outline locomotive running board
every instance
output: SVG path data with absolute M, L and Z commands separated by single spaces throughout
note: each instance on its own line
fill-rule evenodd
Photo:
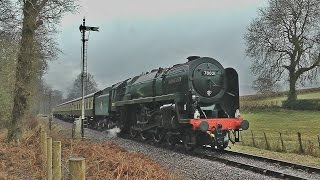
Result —
M 151 102 L 158 101 L 163 101 L 174 100 L 178 102 L 182 101 L 181 100 L 180 95 L 176 93 L 174 94 L 170 94 L 159 96 L 152 97 L 140 98 L 131 100 L 127 100 L 115 102 L 114 101 L 113 105 L 118 107 L 121 106 L 132 104 L 138 104 Z

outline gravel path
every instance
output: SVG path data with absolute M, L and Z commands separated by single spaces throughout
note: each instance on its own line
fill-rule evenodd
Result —
M 165 167 L 181 176 L 184 179 L 267 179 L 276 179 L 270 177 L 259 174 L 249 171 L 234 167 L 228 166 L 222 163 L 207 160 L 183 154 L 172 151 L 166 149 L 160 148 L 147 144 L 133 141 L 126 139 L 116 137 L 115 131 L 111 131 L 111 133 L 105 132 L 100 132 L 89 129 L 85 129 L 85 135 L 87 139 L 101 141 L 111 141 L 121 146 L 129 151 L 140 152 L 146 155 L 155 160 Z M 68 123 L 55 119 L 54 118 L 53 123 L 57 123 L 61 125 L 66 128 L 66 131 L 69 131 L 71 136 L 71 123 Z

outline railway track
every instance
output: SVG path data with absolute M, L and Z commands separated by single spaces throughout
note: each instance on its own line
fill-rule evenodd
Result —
M 221 162 L 227 165 L 247 170 L 267 176 L 276 178 L 285 179 L 299 180 L 316 179 L 320 179 L 320 168 L 313 167 L 274 159 L 254 155 L 245 153 L 229 151 L 216 151 L 208 150 L 208 148 L 198 148 L 191 152 L 185 152 L 182 146 L 178 145 L 175 149 L 162 144 L 160 147 L 170 150 L 174 152 L 178 151 L 180 153 L 187 154 L 193 156 L 211 161 Z M 120 136 L 123 138 L 141 142 L 140 140 L 134 139 L 128 136 Z M 155 144 L 154 142 L 148 141 L 148 144 Z M 245 160 L 251 160 L 251 163 Z M 243 158 L 240 162 L 239 158 Z
M 287 174 L 275 171 L 270 170 L 268 169 L 242 163 L 238 162 L 239 161 L 234 161 L 223 158 L 220 158 L 215 156 L 205 155 L 200 155 L 199 153 L 198 157 L 203 157 L 203 158 L 211 160 L 216 161 L 229 165 L 243 169 L 251 171 L 265 175 L 278 178 L 289 179 L 298 179 L 296 180 L 307 179 L 293 175 Z
M 299 170 L 303 170 L 309 172 L 307 173 L 311 173 L 320 174 L 320 168 L 298 164 L 293 163 L 286 161 L 279 160 L 271 158 L 268 158 L 260 156 L 250 154 L 239 152 L 229 151 L 225 151 L 225 153 L 232 155 L 240 156 L 248 158 L 257 160 L 266 162 L 276 164 L 280 164 L 278 165 L 289 167 L 293 169 Z
M 228 151 L 221 152 L 203 153 L 203 151 L 198 151 L 200 152 L 194 151 L 193 155 L 197 156 L 197 157 L 220 162 L 232 166 L 262 174 L 267 176 L 284 179 L 302 180 L 309 179 L 320 179 L 320 169 L 315 167 L 306 166 L 289 162 L 259 156 L 243 153 Z M 244 160 L 239 161 L 238 157 L 245 158 L 254 161 L 264 162 L 262 163 L 249 163 Z M 264 166 L 262 164 L 270 164 Z

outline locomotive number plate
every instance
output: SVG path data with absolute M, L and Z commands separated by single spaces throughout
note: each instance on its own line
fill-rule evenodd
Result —
M 202 72 L 202 75 L 207 76 L 215 76 L 216 74 L 216 72 L 214 71 L 206 70 Z

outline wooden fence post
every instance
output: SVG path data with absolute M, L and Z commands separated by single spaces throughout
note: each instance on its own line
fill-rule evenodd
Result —
M 268 150 L 272 149 L 270 147 L 269 141 L 268 143 L 267 137 L 265 132 L 263 132 L 266 144 L 266 149 Z
M 70 175 L 69 179 L 72 180 L 85 180 L 85 158 L 73 157 L 74 158 L 69 158 L 69 167 Z
M 52 148 L 52 163 L 53 179 L 56 180 L 60 180 L 62 179 L 61 166 L 61 141 L 53 141 Z
M 73 135 L 72 138 L 75 139 L 80 139 L 82 137 L 81 134 L 81 127 L 82 123 L 81 122 L 81 118 L 75 118 L 74 123 L 73 121 L 72 132 L 73 132 L 72 135 Z
M 47 135 L 45 131 L 43 130 L 41 130 L 40 138 L 41 140 L 40 139 L 41 143 L 41 146 L 42 160 L 43 169 L 45 170 L 46 169 L 47 161 Z
M 51 137 L 47 137 L 47 180 L 52 180 L 52 139 Z
M 298 133 L 298 137 L 299 147 L 299 151 L 302 155 L 304 152 L 304 151 L 302 143 L 301 133 L 299 131 Z
M 52 128 L 52 122 L 53 116 L 51 112 L 49 115 L 49 129 L 51 132 Z
M 241 141 L 242 145 L 245 145 L 245 143 L 243 139 L 242 134 L 240 132 Z M 319 145 L 319 147 L 320 147 L 320 146 Z
M 256 147 L 256 145 L 253 132 L 251 129 L 252 138 L 253 146 Z
M 284 143 L 281 132 L 279 132 L 280 138 L 282 149 L 283 152 L 286 152 L 286 146 L 285 148 Z

